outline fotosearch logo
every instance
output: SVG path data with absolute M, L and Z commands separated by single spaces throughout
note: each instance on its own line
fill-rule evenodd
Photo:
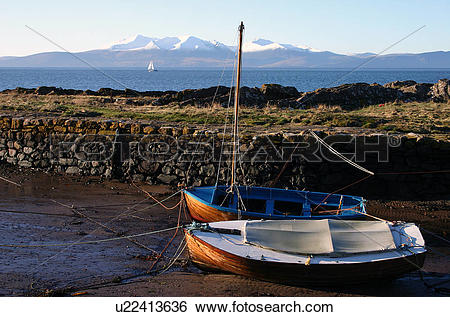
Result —
M 124 134 L 108 135 L 89 134 L 81 136 L 64 134 L 51 136 L 50 150 L 53 159 L 65 158 L 69 157 L 84 161 L 103 161 L 114 160 L 122 162 L 132 159 L 163 163 L 171 161 L 180 162 L 199 162 L 212 163 L 222 161 L 229 161 L 232 157 L 235 148 L 237 149 L 237 159 L 241 162 L 248 162 L 255 163 L 260 162 L 271 163 L 291 161 L 297 159 L 312 163 L 329 162 L 341 162 L 343 157 L 349 160 L 360 163 L 366 162 L 369 156 L 376 157 L 377 162 L 389 162 L 389 149 L 401 146 L 401 137 L 393 135 L 355 136 L 344 134 L 330 135 L 319 139 L 309 136 L 294 136 L 287 138 L 271 135 L 257 136 L 246 142 L 242 141 L 235 147 L 231 135 L 212 136 L 198 135 L 183 135 L 178 137 L 157 134 L 147 135 Z

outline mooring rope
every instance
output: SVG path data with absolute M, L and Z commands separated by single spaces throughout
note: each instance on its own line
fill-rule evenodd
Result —
M 171 207 L 165 206 L 167 205 L 162 204 L 162 201 L 160 201 L 154 197 L 147 191 L 139 187 L 133 182 L 132 181 L 133 186 L 134 186 L 138 189 L 144 193 L 158 204 L 167 210 L 172 210 L 178 207 L 182 201 L 182 199 L 180 199 L 180 201 L 178 203 Z M 172 195 L 173 196 L 181 192 L 181 190 L 178 190 L 177 192 Z
M 151 235 L 165 232 L 169 231 L 176 230 L 182 227 L 181 225 L 177 225 L 179 226 L 159 230 L 131 235 L 116 237 L 104 239 L 84 241 L 67 243 L 43 244 L 33 244 L 29 245 L 23 244 L 0 244 L 0 247 L 25 248 L 40 247 L 51 247 L 68 246 L 88 244 L 101 243 L 120 240 L 139 237 Z
M 10 180 L 4 177 L 0 176 L 0 179 L 4 181 L 12 184 L 18 186 L 16 187 L 21 187 L 22 185 L 13 181 Z
M 179 208 L 178 219 L 177 226 L 175 232 L 169 241 L 164 248 L 159 254 L 156 259 L 152 264 L 148 271 L 151 272 L 155 266 L 159 261 L 163 255 L 175 238 L 178 233 L 179 228 L 183 226 L 180 226 L 181 219 L 182 209 L 186 205 L 182 204 L 181 204 Z M 182 202 L 183 200 L 183 195 L 181 200 Z

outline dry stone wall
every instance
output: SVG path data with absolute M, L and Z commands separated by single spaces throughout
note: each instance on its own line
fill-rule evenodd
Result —
M 148 123 L 110 120 L 11 117 L 6 115 L 0 117 L 0 160 L 16 166 L 77 175 L 83 175 L 139 181 L 156 184 L 199 186 L 215 184 L 218 179 L 221 184 L 230 178 L 231 138 L 216 131 L 206 131 L 185 127 L 163 127 Z M 374 171 L 376 175 L 339 192 L 372 198 L 391 199 L 450 199 L 450 173 L 435 173 L 435 171 L 450 170 L 450 142 L 436 140 L 411 134 L 400 136 L 366 135 L 353 135 L 349 134 L 331 135 L 318 131 L 319 135 L 340 152 L 367 169 Z M 238 167 L 238 179 L 241 184 L 302 189 L 314 191 L 331 192 L 346 186 L 368 175 L 344 162 L 319 144 L 311 134 L 305 132 L 297 134 L 281 133 L 266 134 L 241 134 L 240 154 L 241 161 Z

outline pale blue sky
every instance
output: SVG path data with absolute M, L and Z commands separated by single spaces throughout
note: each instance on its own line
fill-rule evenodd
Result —
M 81 51 L 105 47 L 124 38 L 137 34 L 159 37 L 189 34 L 210 40 L 217 40 L 226 44 L 233 44 L 237 26 L 242 19 L 246 26 L 246 41 L 263 38 L 283 43 L 300 44 L 323 50 L 346 53 L 378 52 L 425 24 L 425 28 L 385 53 L 408 52 L 414 53 L 439 50 L 450 51 L 450 0 L 433 0 L 429 1 L 411 0 L 380 0 L 372 1 L 336 0 L 307 1 L 297 0 L 234 0 L 210 1 L 198 0 L 172 1 L 133 0 L 123 1 L 116 0 L 36 1 L 0 0 L 0 56 L 11 55 L 25 55 L 45 51 L 58 51 L 57 47 L 27 29 L 25 24 L 35 29 L 70 51 Z

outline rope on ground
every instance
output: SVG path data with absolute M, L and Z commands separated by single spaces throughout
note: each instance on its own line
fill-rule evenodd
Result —
M 180 201 L 178 203 L 171 207 L 166 206 L 160 201 L 154 197 L 147 191 L 143 189 L 138 186 L 133 182 L 132 181 L 133 186 L 134 186 L 139 190 L 146 194 L 146 195 L 152 199 L 158 204 L 167 210 L 172 210 L 179 206 L 182 201 L 182 199 L 180 199 Z M 177 193 L 181 192 L 181 190 L 180 190 L 175 193 Z
M 449 244 L 450 244 L 450 241 L 432 232 L 428 230 L 423 228 L 424 227 L 420 227 L 420 229 L 437 238 Z
M 0 247 L 12 247 L 16 248 L 49 247 L 69 246 L 76 245 L 91 244 L 108 242 L 120 240 L 145 236 L 161 233 L 169 231 L 176 230 L 183 226 L 177 226 L 173 227 L 154 231 L 137 234 L 117 237 L 110 238 L 104 239 L 94 240 L 75 242 L 68 243 L 46 244 L 35 245 L 15 244 L 0 244 Z
M 13 181 L 10 180 L 4 177 L 0 176 L 0 180 L 2 180 L 6 182 L 10 183 L 17 186 L 17 187 L 21 187 L 22 185 Z
M 163 274 L 164 273 L 172 267 L 183 253 L 187 246 L 187 243 L 183 243 L 185 242 L 185 236 L 184 236 L 177 249 L 174 254 L 174 256 L 170 259 L 168 264 L 159 272 L 159 274 Z
M 181 226 L 180 225 L 181 219 L 182 209 L 186 205 L 182 204 L 181 204 L 179 208 L 177 227 L 177 228 L 171 239 L 169 241 L 153 263 L 149 269 L 148 272 L 151 273 L 156 264 L 157 264 L 167 249 L 173 241 L 177 234 L 178 234 L 178 230 Z M 179 202 L 183 201 L 183 195 L 182 198 Z
M 114 233 L 119 236 L 123 236 L 120 233 L 110 227 L 103 224 L 90 217 L 79 211 L 73 206 L 70 206 L 62 203 L 55 200 L 51 199 L 51 201 L 55 202 L 55 203 L 67 208 L 68 208 L 73 212 L 78 215 L 96 224 L 101 227 Z M 127 237 L 126 239 L 131 242 L 140 247 L 148 251 L 155 253 L 157 253 L 156 251 L 148 247 L 137 241 Z
M 123 216 L 130 216 L 136 213 L 147 210 L 156 206 L 163 202 L 168 200 L 174 196 L 181 192 L 181 190 L 178 191 L 163 199 L 149 206 L 133 211 L 129 213 L 123 214 Z M 148 197 L 143 201 L 145 201 L 150 198 Z M 128 209 L 131 209 L 135 207 L 132 207 Z

